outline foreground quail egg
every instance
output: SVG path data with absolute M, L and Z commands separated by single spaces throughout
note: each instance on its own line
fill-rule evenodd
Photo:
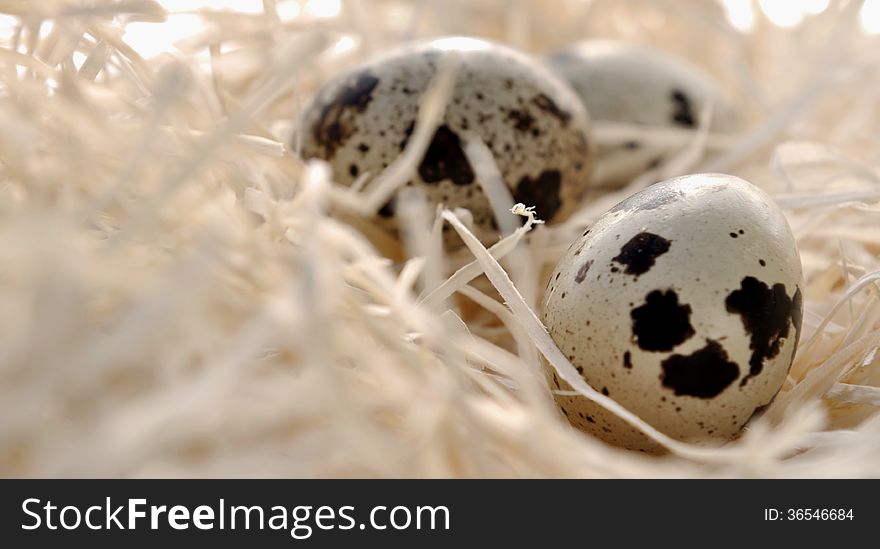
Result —
M 549 57 L 548 64 L 571 85 L 585 105 L 593 121 L 606 121 L 662 127 L 697 128 L 701 114 L 708 101 L 712 103 L 711 130 L 730 133 L 738 128 L 738 114 L 717 83 L 699 68 L 669 54 L 627 43 L 603 40 L 586 40 Z M 615 187 L 624 185 L 641 173 L 662 163 L 672 153 L 667 149 L 635 138 L 618 145 L 600 145 L 597 149 L 597 185 Z
M 470 132 L 482 139 L 490 149 L 515 202 L 536 207 L 537 216 L 547 222 L 561 221 L 572 211 L 588 185 L 593 161 L 588 142 L 589 122 L 585 109 L 567 85 L 533 60 L 507 47 L 469 38 L 446 38 L 398 50 L 337 77 L 326 85 L 304 111 L 301 121 L 302 157 L 329 161 L 336 181 L 349 185 L 365 172 L 377 175 L 402 152 L 412 134 L 421 99 L 444 56 L 458 51 L 461 62 L 454 89 L 443 118 L 412 180 L 407 185 L 420 187 L 435 204 L 467 208 L 472 213 L 476 235 L 484 242 L 497 240 L 497 229 L 490 204 L 480 187 L 463 148 Z M 380 210 L 378 223 L 394 230 L 394 198 Z
M 681 177 L 658 183 L 624 200 L 600 218 L 573 243 L 552 274 L 543 300 L 543 319 L 553 340 L 591 386 L 604 393 L 672 438 L 699 443 L 734 438 L 752 416 L 768 405 L 779 391 L 789 371 L 801 329 L 802 309 L 802 270 L 795 241 L 783 213 L 765 193 L 742 179 L 724 174 L 701 174 Z M 557 396 L 557 403 L 572 424 L 613 444 L 647 451 L 658 450 L 644 435 L 582 396 Z M 551 370 L 551 389 L 571 389 Z

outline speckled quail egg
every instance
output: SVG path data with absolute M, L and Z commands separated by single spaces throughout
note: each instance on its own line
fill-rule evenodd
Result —
M 641 46 L 611 40 L 586 40 L 548 57 L 547 63 L 571 85 L 585 105 L 592 120 L 665 127 L 697 128 L 705 104 L 712 102 L 711 130 L 719 132 L 731 132 L 739 127 L 739 116 L 733 104 L 713 78 L 697 67 L 673 55 Z M 671 153 L 668 149 L 633 138 L 618 145 L 598 145 L 597 150 L 596 186 L 620 187 L 641 173 L 664 162 Z
M 672 438 L 699 443 L 734 438 L 751 418 L 771 402 L 787 377 L 800 333 L 802 314 L 802 269 L 795 241 L 783 213 L 763 191 L 740 178 L 721 174 L 697 174 L 666 180 L 631 196 L 603 215 L 574 242 L 552 273 L 543 301 L 543 319 L 552 338 L 588 383 Z M 557 403 L 573 425 L 612 443 L 633 449 L 658 450 L 644 435 L 584 397 L 557 395 Z M 571 389 L 550 370 L 551 389 Z
M 564 82 L 533 59 L 510 48 L 477 39 L 453 37 L 404 47 L 341 75 L 326 84 L 305 109 L 300 124 L 302 157 L 328 160 L 338 183 L 350 184 L 366 171 L 375 177 L 401 153 L 412 134 L 420 102 L 443 57 L 456 50 L 461 57 L 455 85 L 443 119 L 408 186 L 419 186 L 433 203 L 470 209 L 478 238 L 485 242 L 497 241 L 497 230 L 490 204 L 476 180 L 475 172 L 463 149 L 470 133 L 482 139 L 488 146 L 515 201 L 536 207 L 537 216 L 549 223 L 564 219 L 575 207 L 589 183 L 592 166 L 588 116 L 578 98 Z M 394 198 L 380 210 L 377 222 L 393 231 L 395 204 Z

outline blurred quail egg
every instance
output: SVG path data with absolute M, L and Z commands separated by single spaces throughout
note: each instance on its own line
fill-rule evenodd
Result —
M 492 152 L 499 169 L 515 200 L 536 208 L 538 217 L 548 222 L 560 221 L 571 213 L 589 183 L 593 160 L 588 139 L 589 118 L 577 97 L 564 82 L 534 60 L 510 48 L 477 39 L 453 37 L 405 47 L 341 75 L 326 84 L 305 109 L 300 122 L 302 157 L 328 160 L 338 183 L 351 184 L 365 171 L 375 177 L 405 148 L 413 130 L 422 97 L 444 56 L 456 50 L 462 59 L 454 88 L 443 119 L 409 185 L 421 188 L 433 203 L 468 208 L 472 213 L 477 236 L 485 243 L 497 240 L 496 222 L 488 200 L 476 180 L 475 172 L 463 150 L 469 133 L 481 138 Z M 395 206 L 394 198 L 380 210 L 377 222 L 393 231 Z
M 740 178 L 721 174 L 698 174 L 663 181 L 631 196 L 600 217 L 569 249 L 552 273 L 543 301 L 543 320 L 556 344 L 587 382 L 672 438 L 699 443 L 734 438 L 753 415 L 762 411 L 774 398 L 788 374 L 800 333 L 802 314 L 802 270 L 795 241 L 783 213 L 764 192 Z M 644 435 L 583 397 L 557 395 L 557 402 L 572 424 L 609 442 L 633 449 L 658 450 Z M 552 389 L 571 389 L 551 370 Z
M 665 127 L 697 128 L 705 104 L 712 102 L 711 130 L 719 132 L 731 132 L 738 128 L 738 114 L 717 83 L 699 68 L 677 57 L 641 46 L 608 40 L 586 40 L 547 58 L 550 66 L 571 85 L 585 105 L 592 120 Z M 633 138 L 617 145 L 601 145 L 597 146 L 596 186 L 622 186 L 644 171 L 656 167 L 671 155 L 670 148 Z

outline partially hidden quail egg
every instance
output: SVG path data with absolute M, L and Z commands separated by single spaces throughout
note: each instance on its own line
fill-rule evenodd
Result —
M 328 160 L 338 183 L 350 184 L 363 173 L 378 174 L 402 152 L 412 133 L 422 97 L 444 56 L 456 50 L 461 58 L 455 86 L 443 119 L 409 185 L 421 188 L 433 203 L 470 209 L 477 235 L 484 243 L 498 239 L 491 206 L 476 180 L 475 172 L 463 150 L 468 134 L 473 133 L 487 144 L 515 201 L 536 207 L 538 217 L 548 222 L 560 221 L 569 215 L 589 184 L 592 165 L 588 116 L 577 97 L 564 82 L 533 59 L 507 47 L 471 38 L 446 38 L 399 49 L 329 81 L 305 109 L 301 119 L 302 157 Z M 395 204 L 394 198 L 380 210 L 377 222 L 393 231 Z
M 662 127 L 697 128 L 704 105 L 712 102 L 711 129 L 718 132 L 731 132 L 738 128 L 740 118 L 736 109 L 715 80 L 701 69 L 678 57 L 642 46 L 609 40 L 587 40 L 547 57 L 548 64 L 571 85 L 585 105 L 592 120 Z M 598 145 L 597 150 L 597 186 L 620 187 L 641 173 L 660 164 L 671 155 L 669 148 L 635 138 L 616 145 Z
M 739 178 L 721 174 L 702 174 L 681 177 L 658 183 L 626 199 L 597 220 L 569 249 L 551 276 L 543 301 L 543 318 L 552 338 L 588 383 L 672 438 L 700 443 L 734 438 L 751 417 L 772 402 L 787 376 L 800 333 L 802 314 L 802 268 L 793 236 L 782 212 L 762 190 Z M 657 449 L 644 435 L 584 397 L 557 395 L 557 402 L 572 424 L 613 444 L 649 451 Z M 552 389 L 571 389 L 551 371 Z

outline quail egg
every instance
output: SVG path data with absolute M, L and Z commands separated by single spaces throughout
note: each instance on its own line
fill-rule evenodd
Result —
M 378 174 L 405 148 L 412 133 L 422 97 L 444 56 L 456 51 L 461 57 L 456 82 L 442 121 L 408 185 L 419 187 L 433 203 L 470 209 L 477 237 L 487 243 L 498 239 L 491 205 L 476 180 L 476 174 L 463 149 L 469 134 L 481 138 L 490 149 L 514 200 L 536 208 L 537 216 L 549 223 L 562 220 L 573 210 L 589 184 L 592 166 L 588 116 L 574 92 L 560 79 L 533 59 L 508 47 L 476 39 L 452 37 L 404 47 L 347 72 L 327 83 L 305 109 L 300 121 L 301 155 L 305 158 L 320 158 L 330 163 L 337 183 L 352 184 L 362 173 Z M 390 200 L 380 211 L 376 222 L 394 231 L 395 199 Z
M 575 241 L 553 271 L 543 299 L 543 320 L 556 344 L 588 383 L 674 439 L 702 443 L 731 439 L 775 398 L 789 371 L 801 329 L 802 309 L 802 270 L 793 235 L 782 212 L 765 192 L 738 177 L 720 174 L 697 174 L 671 179 L 634 194 L 603 215 Z M 643 434 L 582 396 L 557 396 L 557 403 L 572 424 L 613 444 L 646 451 L 658 450 Z M 551 389 L 571 389 L 551 370 Z
M 583 102 L 593 120 L 663 127 L 694 128 L 698 126 L 704 106 L 711 101 L 712 107 L 711 130 L 719 132 L 732 132 L 738 128 L 739 116 L 733 104 L 713 78 L 697 67 L 678 57 L 641 46 L 611 40 L 586 40 L 548 57 L 547 63 L 571 85 Z M 619 144 L 597 146 L 596 186 L 618 187 L 627 183 L 639 174 L 660 164 L 672 154 L 669 148 L 635 138 Z

